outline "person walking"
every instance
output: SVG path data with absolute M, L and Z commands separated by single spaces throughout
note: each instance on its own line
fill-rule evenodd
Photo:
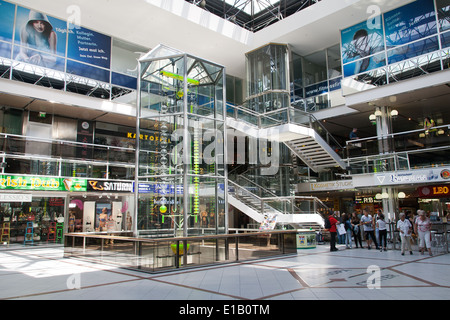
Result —
M 361 230 L 359 224 L 360 224 L 360 220 L 356 212 L 353 212 L 352 215 L 351 223 L 353 227 L 352 230 L 355 241 L 356 248 L 358 248 L 358 243 L 359 243 L 361 248 L 363 247 L 361 237 Z
M 399 219 L 397 223 L 397 230 L 399 231 L 401 240 L 401 255 L 404 255 L 405 250 L 408 249 L 411 255 L 413 254 L 411 247 L 411 241 L 412 225 L 408 218 L 407 220 L 404 212 L 399 213 Z
M 369 250 L 371 249 L 371 245 L 372 241 L 374 242 L 376 249 L 379 249 L 375 236 L 373 226 L 373 220 L 372 216 L 368 214 L 367 208 L 363 209 L 363 216 L 361 217 L 360 224 L 364 227 L 364 231 L 366 236 L 367 245 Z
M 376 223 L 379 235 L 379 242 L 380 252 L 385 251 L 387 251 L 387 229 L 384 215 L 382 214 L 384 213 L 379 212 L 377 217 L 378 219 Z M 384 241 L 384 245 L 383 247 L 383 243 Z
M 417 211 L 420 218 L 416 219 L 415 226 L 415 231 L 419 238 L 419 251 L 422 255 L 423 254 L 426 246 L 430 256 L 432 256 L 431 247 L 431 223 L 429 218 L 425 215 L 425 211 L 420 209 Z

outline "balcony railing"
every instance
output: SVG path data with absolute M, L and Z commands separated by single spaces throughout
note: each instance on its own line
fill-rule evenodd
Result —
M 10 134 L 0 134 L 0 154 L 3 164 L 1 169 L 1 173 L 18 174 L 49 175 L 56 176 L 71 176 L 91 178 L 122 179 L 134 179 L 134 174 L 135 152 L 135 148 L 126 148 L 62 140 L 46 139 Z
M 430 130 L 421 129 L 391 134 L 386 135 L 382 137 L 372 137 L 347 141 L 346 145 L 347 157 L 347 162 L 352 174 L 361 173 L 367 173 L 389 171 L 408 170 L 418 168 L 437 167 L 450 165 L 450 125 L 435 126 Z M 389 152 L 380 152 L 380 150 L 389 150 Z

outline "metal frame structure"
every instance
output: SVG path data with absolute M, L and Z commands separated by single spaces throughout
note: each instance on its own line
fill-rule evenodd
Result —
M 282 0 L 278 1 L 260 0 L 231 0 L 227 1 L 223 0 L 184 0 L 206 10 L 220 17 L 238 25 L 248 30 L 255 32 L 260 30 L 320 1 L 321 0 Z
M 228 207 L 227 200 L 227 170 L 225 161 L 227 157 L 226 144 L 226 76 L 224 66 L 187 54 L 163 45 L 159 45 L 140 59 L 138 68 L 139 74 L 136 115 L 136 131 L 137 137 L 146 130 L 142 123 L 158 123 L 160 130 L 159 148 L 154 162 L 141 159 L 141 152 L 148 152 L 138 138 L 136 142 L 136 169 L 135 184 L 150 182 L 162 190 L 169 185 L 174 187 L 174 204 L 171 209 L 174 214 L 180 210 L 179 219 L 172 218 L 174 225 L 174 236 L 189 236 L 188 227 L 188 217 L 198 216 L 199 196 L 199 189 L 203 178 L 211 179 L 216 183 L 214 208 L 215 220 L 215 232 L 219 234 L 218 217 L 219 181 L 223 181 L 223 194 L 225 218 L 224 233 L 228 231 L 227 218 Z M 213 162 L 215 166 L 213 173 L 204 175 L 199 171 L 202 140 L 204 133 L 197 126 L 200 121 L 212 121 L 216 146 L 223 143 L 223 153 L 215 151 Z M 199 95 L 194 90 L 210 90 L 212 102 L 200 101 Z M 139 216 L 139 188 L 135 187 L 136 215 Z M 169 139 L 177 139 L 182 130 L 182 142 L 170 147 Z M 155 192 L 162 195 L 159 200 L 160 210 L 168 202 L 163 193 Z M 136 216 L 134 220 L 133 233 L 136 237 L 139 233 Z M 176 198 L 178 185 L 183 187 L 178 206 Z M 216 136 L 219 127 L 223 128 L 222 137 Z M 202 107 L 209 109 L 209 114 L 202 114 Z M 180 68 L 180 74 L 172 73 L 174 68 Z M 217 165 L 222 165 L 223 169 L 218 169 Z M 195 195 L 190 199 L 192 193 Z

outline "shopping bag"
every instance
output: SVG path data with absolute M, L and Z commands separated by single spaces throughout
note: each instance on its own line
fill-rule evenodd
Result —
M 343 235 L 347 233 L 346 232 L 344 224 L 341 224 L 337 225 L 337 230 L 339 235 Z

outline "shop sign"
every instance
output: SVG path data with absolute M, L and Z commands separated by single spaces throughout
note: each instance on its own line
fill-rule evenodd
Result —
M 418 190 L 418 194 L 420 198 L 446 198 L 450 197 L 450 185 L 436 185 L 434 186 L 429 186 L 419 187 Z
M 297 191 L 318 191 L 339 190 L 354 189 L 352 178 L 348 180 L 341 180 L 331 181 L 312 183 L 308 183 L 300 184 Z
M 445 168 L 418 169 L 401 171 L 358 175 L 353 176 L 353 183 L 355 188 L 359 187 L 378 186 L 398 185 L 420 183 L 420 184 L 427 183 L 445 183 L 446 181 L 450 181 L 450 168 L 443 167 Z
M 155 134 L 140 134 L 139 136 L 140 140 L 145 140 L 158 142 L 159 140 L 159 136 L 156 132 Z M 131 132 L 127 132 L 127 133 L 126 137 L 130 139 L 136 139 L 136 133 Z M 172 142 L 171 141 L 169 136 L 168 143 Z
M 92 180 L 88 180 L 87 190 L 89 191 L 108 192 L 133 192 L 133 182 L 124 182 L 112 181 Z
M 4 193 L 6 194 L 0 194 L 0 202 L 21 202 L 19 203 L 26 202 L 32 202 L 32 195 L 30 194 L 10 194 Z
M 152 193 L 156 194 L 165 195 L 175 194 L 175 188 L 177 194 L 183 194 L 183 187 L 184 186 L 180 185 L 175 186 L 171 184 L 150 184 L 140 183 L 139 186 L 139 193 Z M 134 186 L 133 189 L 134 191 Z
M 0 190 L 26 190 L 49 191 L 86 191 L 86 180 L 78 178 L 61 178 L 29 176 L 20 176 L 0 175 Z

